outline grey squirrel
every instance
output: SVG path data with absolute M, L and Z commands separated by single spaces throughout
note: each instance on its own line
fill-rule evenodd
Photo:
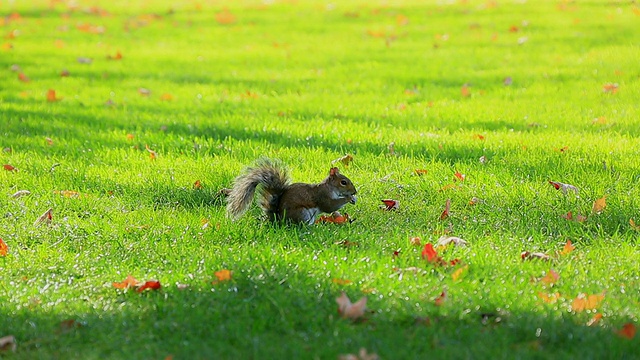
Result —
M 332 213 L 338 210 L 348 203 L 355 204 L 357 190 L 350 179 L 340 173 L 337 167 L 330 168 L 329 175 L 321 182 L 316 184 L 298 183 L 292 183 L 287 171 L 281 163 L 264 158 L 257 161 L 254 166 L 246 168 L 243 174 L 236 178 L 232 188 L 226 191 L 227 195 L 227 212 L 233 219 L 237 219 L 248 209 L 252 202 L 257 188 L 260 205 L 264 212 L 270 220 L 309 224 L 313 224 L 320 213 Z

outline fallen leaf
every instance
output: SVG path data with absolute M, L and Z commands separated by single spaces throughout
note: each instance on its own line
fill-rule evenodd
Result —
M 6 171 L 17 171 L 17 169 L 13 166 L 8 164 L 4 164 L 3 167 Z
M 193 188 L 196 189 L 202 189 L 203 187 L 200 180 L 196 180 L 193 185 Z
M 629 223 L 632 229 L 638 231 L 640 231 L 640 225 L 637 225 L 633 219 L 631 218 L 630 217 Z
M 137 286 L 137 284 L 140 282 L 130 275 L 127 275 L 126 279 L 124 281 L 120 282 L 114 282 L 113 281 L 112 286 L 119 289 L 126 289 Z
M 542 292 L 538 292 L 538 297 L 544 301 L 546 303 L 554 303 L 560 299 L 561 297 L 560 293 L 557 292 L 552 294 L 547 294 Z
M 329 215 L 321 215 L 316 221 L 316 223 L 331 223 L 340 224 L 349 223 L 353 221 L 346 212 L 344 215 L 343 215 L 338 212 L 335 212 Z
M 349 154 L 346 155 L 332 161 L 331 163 L 334 164 L 338 162 L 340 162 L 346 167 L 348 167 L 353 160 L 353 156 Z
M 468 265 L 466 265 L 464 266 L 459 268 L 454 271 L 451 276 L 453 281 L 458 281 L 462 275 L 463 276 L 466 273 L 468 269 Z
M 229 281 L 232 279 L 233 272 L 227 269 L 223 269 L 215 272 L 214 273 L 216 280 L 214 280 L 214 284 L 222 282 Z
M 41 224 L 50 224 L 52 221 L 52 208 L 49 208 L 46 212 L 41 215 L 34 223 L 33 226 L 37 226 Z
M 45 137 L 45 141 L 46 141 L 48 145 L 52 146 L 54 143 L 52 139 L 48 137 Z
M 122 59 L 122 55 L 120 51 L 116 51 L 118 52 L 116 54 L 112 56 L 113 55 L 108 55 L 107 58 L 109 60 L 120 60 Z
M 562 252 L 561 250 L 560 255 L 566 255 L 572 252 L 575 248 L 575 246 L 573 246 L 571 240 L 567 240 L 567 241 L 564 246 Z
M 60 191 L 54 191 L 54 194 L 57 194 L 67 198 L 76 198 L 80 196 L 80 193 L 76 191 L 68 190 L 64 190 Z
M 545 284 L 552 285 L 554 284 L 559 280 L 560 276 L 557 272 L 552 269 L 550 269 L 544 277 L 539 280 Z
M 152 160 L 155 160 L 157 158 L 157 154 L 154 150 L 150 149 L 148 145 L 145 145 L 146 150 L 149 152 L 151 161 Z
M 356 320 L 362 317 L 365 314 L 367 298 L 363 297 L 356 302 L 357 303 L 352 303 L 346 293 L 342 292 L 341 296 L 335 299 L 338 305 L 338 312 L 341 317 Z
M 380 200 L 385 204 L 380 206 L 382 207 L 381 208 L 388 211 L 393 210 L 397 210 L 399 207 L 399 202 L 398 200 L 386 199 L 382 199 L 384 200 Z
M 602 313 L 597 313 L 585 324 L 588 326 L 592 326 L 596 324 L 601 320 L 603 316 Z
M 93 60 L 93 59 L 86 57 L 78 57 L 77 60 L 78 63 L 83 64 L 91 64 Z
M 572 191 L 576 194 L 580 193 L 579 192 L 578 188 L 572 185 L 568 184 L 560 183 L 562 182 L 549 181 L 550 184 L 553 185 L 556 190 L 561 190 L 564 195 L 568 195 L 566 194 L 570 191 Z
M 446 236 L 446 235 L 439 238 L 436 243 L 436 247 L 446 247 L 451 244 L 458 247 L 463 247 L 467 246 L 467 241 L 461 238 L 454 236 Z
M 606 196 L 602 196 L 604 197 L 598 199 L 593 203 L 592 212 L 598 214 L 602 212 L 603 212 L 606 207 Z
M 583 215 L 579 214 L 578 214 L 574 217 L 571 211 L 564 215 L 560 215 L 565 219 L 571 221 L 581 222 L 585 222 L 587 219 L 587 217 Z
M 430 243 L 426 243 L 424 247 L 421 254 L 422 258 L 427 260 L 429 262 L 434 262 L 439 259 L 437 253 L 433 247 L 434 246 Z
M 447 298 L 447 292 L 445 288 L 438 297 L 434 299 L 434 304 L 437 306 L 442 306 L 446 300 Z
M 232 13 L 227 10 L 223 10 L 215 15 L 215 19 L 219 24 L 224 25 L 228 25 L 232 24 L 236 22 L 236 18 Z
M 28 77 L 23 73 L 19 73 L 18 76 L 19 80 L 23 82 L 27 83 L 31 81 L 29 77 Z
M 475 197 L 472 197 L 468 204 L 471 205 L 475 205 L 479 203 L 483 202 L 483 200 L 479 198 L 474 196 Z
M 480 134 L 474 134 L 473 138 L 479 140 L 485 140 L 485 136 Z
M 621 330 L 616 331 L 617 334 L 622 337 L 630 340 L 634 338 L 636 334 L 637 329 L 634 323 L 627 323 L 625 324 L 624 324 Z
M 375 353 L 368 353 L 366 349 L 362 347 L 357 355 L 353 354 L 343 354 L 338 356 L 338 360 L 379 360 L 379 356 Z
M 0 256 L 6 256 L 8 253 L 8 247 L 4 241 L 0 238 Z
M 420 246 L 421 244 L 421 238 L 419 237 L 414 237 L 410 238 L 410 244 L 413 246 Z
M 173 96 L 171 94 L 167 93 L 164 93 L 160 96 L 160 100 L 165 101 L 171 101 L 173 100 Z
M 137 288 L 136 292 L 140 293 L 148 289 L 151 290 L 158 290 L 162 287 L 161 286 L 160 282 L 156 280 L 149 280 Z
M 133 134 L 129 133 L 126 135 L 126 136 L 128 140 L 134 140 L 135 136 Z
M 15 352 L 17 347 L 16 340 L 14 336 L 10 335 L 9 336 L 5 336 L 0 338 L 0 352 L 9 351 Z
M 450 216 L 450 206 L 451 200 L 449 199 L 447 199 L 445 204 L 445 208 L 440 217 L 440 220 L 443 220 Z
M 347 285 L 352 283 L 352 281 L 347 279 L 343 279 L 336 278 L 332 279 L 332 281 L 334 284 L 343 285 Z
M 469 97 L 471 96 L 471 92 L 468 84 L 464 84 L 461 88 L 461 96 L 464 97 Z
M 458 179 L 460 181 L 464 181 L 466 177 L 466 175 L 459 173 L 461 172 L 456 172 L 454 175 L 456 179 Z
M 146 88 L 141 87 L 139 88 L 138 89 L 138 93 L 143 96 L 147 97 L 151 95 L 151 90 L 150 90 Z
M 83 323 L 78 321 L 74 319 L 70 319 L 63 321 L 59 324 L 59 328 L 60 332 L 66 333 L 73 329 L 78 328 L 85 326 Z
M 581 293 L 572 301 L 571 309 L 576 312 L 580 312 L 586 310 L 592 310 L 596 308 L 600 304 L 604 298 L 604 293 L 598 294 L 589 295 Z
M 414 172 L 415 174 L 420 176 L 422 175 L 426 175 L 428 172 L 428 170 L 424 169 L 418 169 L 414 170 Z
M 50 88 L 47 92 L 46 98 L 48 102 L 56 102 L 61 100 L 62 98 L 57 97 L 56 92 L 55 90 L 51 89 Z
M 618 92 L 619 86 L 617 83 L 608 83 L 603 86 L 603 92 L 608 93 L 614 94 Z
M 551 258 L 546 254 L 539 252 L 533 252 L 525 251 L 521 253 L 521 259 L 524 260 L 529 260 L 538 259 L 547 261 Z

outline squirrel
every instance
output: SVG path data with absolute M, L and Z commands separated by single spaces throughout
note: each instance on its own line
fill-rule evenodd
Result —
M 257 188 L 260 205 L 267 217 L 273 221 L 282 221 L 295 223 L 312 224 L 320 213 L 334 213 L 348 203 L 355 204 L 357 190 L 350 179 L 340 173 L 337 167 L 330 168 L 329 175 L 321 182 L 316 184 L 300 183 L 292 183 L 287 170 L 280 162 L 264 158 L 258 160 L 253 167 L 246 168 L 243 174 L 236 178 L 232 188 L 226 191 L 227 195 L 227 211 L 231 218 L 237 219 L 248 209 L 252 202 Z

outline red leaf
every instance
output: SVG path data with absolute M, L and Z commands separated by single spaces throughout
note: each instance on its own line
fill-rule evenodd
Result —
M 450 216 L 450 204 L 451 200 L 449 199 L 447 199 L 445 204 L 445 208 L 440 217 L 440 220 L 443 220 Z
M 147 281 L 141 286 L 136 290 L 139 294 L 140 293 L 147 289 L 153 290 L 157 290 L 161 288 L 161 285 L 159 281 L 155 280 L 150 280 L 148 281 Z
M 380 207 L 383 208 L 383 209 L 388 211 L 392 210 L 395 210 L 399 208 L 399 201 L 397 200 L 387 199 L 383 199 L 382 202 L 384 203 L 384 207 Z
M 423 259 L 425 259 L 430 262 L 432 262 L 438 259 L 437 253 L 433 247 L 434 246 L 430 243 L 426 243 L 428 244 L 425 244 L 424 248 L 421 254 Z
M 11 165 L 7 164 L 4 164 L 3 167 L 5 170 L 10 171 L 16 171 L 16 168 Z
M 19 80 L 26 83 L 30 82 L 30 78 L 28 77 L 23 73 L 19 73 L 18 76 Z
M 630 340 L 634 338 L 636 333 L 636 327 L 634 323 L 628 323 L 622 326 L 624 327 L 621 330 L 617 331 L 617 334 L 622 337 Z
M 439 296 L 434 300 L 434 302 L 436 306 L 442 306 L 447 297 L 447 293 L 446 290 L 443 290 Z
M 459 173 L 461 172 L 457 172 L 453 175 L 460 181 L 464 181 L 466 177 L 466 175 Z

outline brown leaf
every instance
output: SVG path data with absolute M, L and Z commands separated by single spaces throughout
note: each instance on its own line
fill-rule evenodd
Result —
M 15 352 L 17 347 L 17 345 L 15 337 L 11 335 L 7 336 L 5 336 L 0 338 L 0 352 L 9 351 Z
M 451 244 L 458 247 L 463 247 L 467 246 L 467 241 L 461 238 L 454 236 L 450 236 L 444 235 L 438 239 L 436 243 L 436 247 L 446 247 Z
M 549 255 L 539 252 L 533 252 L 525 251 L 521 253 L 521 259 L 524 260 L 529 260 L 538 259 L 547 261 L 551 259 L 550 258 Z
M 360 318 L 364 315 L 366 308 L 366 304 L 367 300 L 366 296 L 360 299 L 355 303 L 352 304 L 346 293 L 342 292 L 341 296 L 335 299 L 338 305 L 338 311 L 341 317 L 356 320 Z
M 17 171 L 17 169 L 13 166 L 8 164 L 4 164 L 3 167 L 6 171 Z
M 598 214 L 602 212 L 603 212 L 607 205 L 606 202 L 606 196 L 602 196 L 604 197 L 598 199 L 593 203 L 592 212 Z
M 451 200 L 449 199 L 447 199 L 445 204 L 445 208 L 440 217 L 440 220 L 443 220 L 450 216 L 450 208 Z
M 331 164 L 336 164 L 334 163 L 340 162 L 346 167 L 348 167 L 353 160 L 353 156 L 349 154 L 346 155 L 332 161 Z

